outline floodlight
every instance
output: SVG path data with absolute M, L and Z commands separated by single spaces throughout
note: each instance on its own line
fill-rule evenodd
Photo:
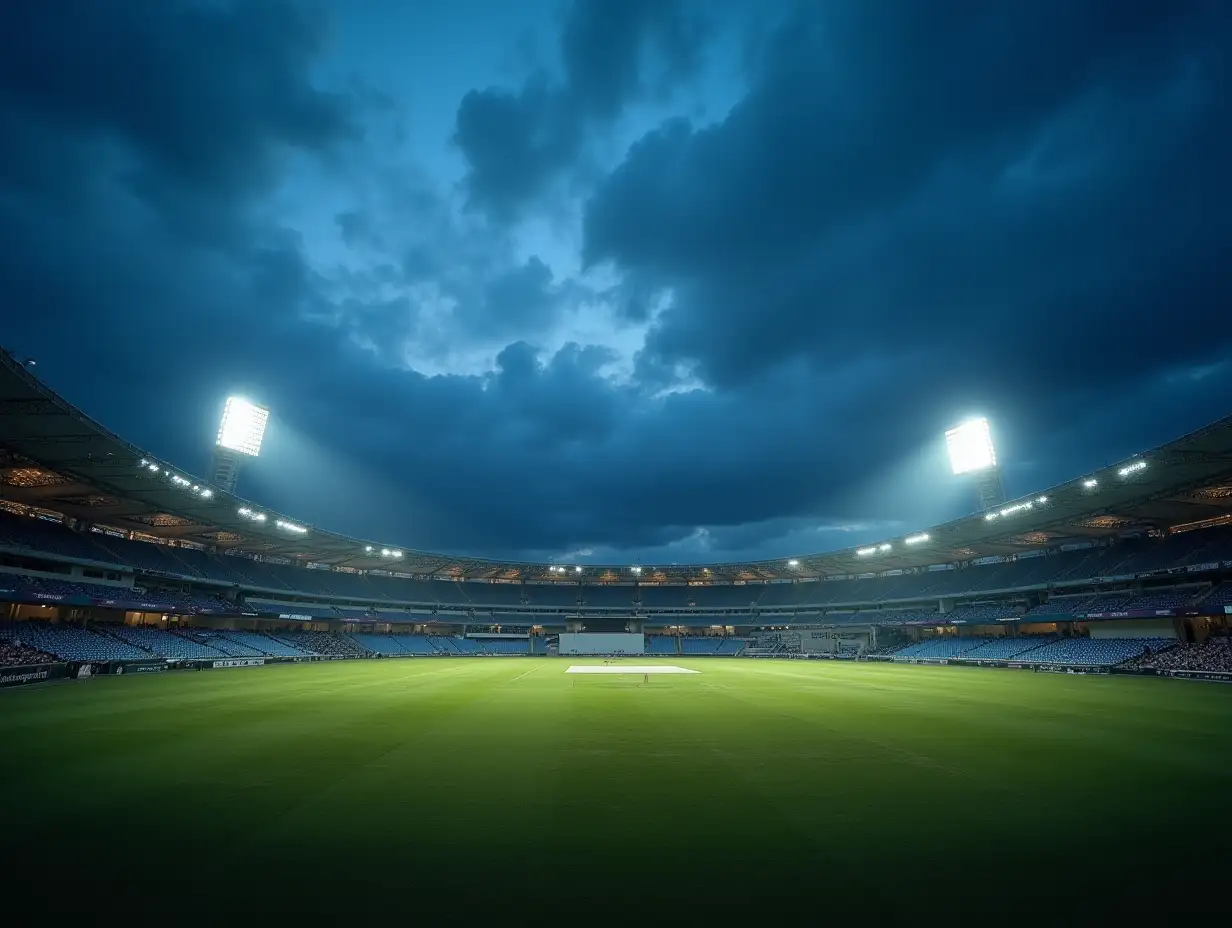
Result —
M 258 406 L 243 398 L 232 396 L 226 400 L 222 421 L 218 433 L 217 444 L 223 448 L 253 457 L 258 456 L 269 415 L 269 409 Z
M 583 568 L 580 566 L 575 566 L 575 573 L 581 573 Z
M 867 556 L 876 553 L 877 549 L 875 546 L 858 549 L 855 553 L 859 556 Z
M 910 536 L 904 539 L 904 543 L 908 545 L 914 545 L 926 542 L 930 539 L 929 533 L 920 533 L 916 535 Z
M 1139 460 L 1122 468 L 1118 471 L 1118 475 L 1122 477 L 1127 477 L 1134 473 L 1143 469 L 1147 466 L 1145 461 Z
M 1098 486 L 1098 480 L 1094 478 L 1090 478 L 1083 481 L 1083 486 L 1088 489 L 1092 489 Z
M 983 470 L 996 466 L 996 459 L 987 418 L 981 418 L 969 420 L 946 432 L 945 437 L 953 473 L 956 475 Z
M 788 561 L 788 567 L 796 567 L 799 565 L 799 561 L 796 559 L 792 559 Z

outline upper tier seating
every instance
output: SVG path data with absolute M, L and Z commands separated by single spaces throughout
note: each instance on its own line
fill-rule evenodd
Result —
M 939 598 L 966 598 L 1015 589 L 1076 585 L 1093 578 L 1123 577 L 1181 566 L 1206 566 L 1232 559 L 1232 526 L 1180 533 L 1159 539 L 1127 539 L 1110 546 L 1021 557 L 1015 561 L 880 577 L 789 582 L 703 585 L 635 586 L 631 585 L 458 582 L 317 569 L 252 560 L 247 557 L 126 539 L 96 531 L 83 533 L 44 519 L 0 512 L 0 547 L 163 575 L 173 574 L 199 581 L 237 586 L 268 596 L 283 594 L 425 608 L 515 607 L 520 605 L 567 610 L 581 603 L 592 609 L 670 608 L 707 610 L 834 610 L 845 613 Z M 1189 608 L 1183 591 L 1116 597 L 1107 611 Z M 1032 611 L 1032 615 L 1059 615 L 1062 605 L 1081 615 L 1080 600 L 1058 598 Z M 100 585 L 83 593 L 75 586 L 71 595 L 109 596 L 117 589 Z M 203 592 L 202 608 L 227 608 L 220 601 Z M 173 605 L 190 606 L 191 600 L 178 600 Z

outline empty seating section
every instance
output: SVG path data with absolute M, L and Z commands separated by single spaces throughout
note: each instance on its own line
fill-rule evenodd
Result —
M 305 616 L 328 620 L 336 620 L 340 618 L 341 612 L 332 606 L 320 604 L 292 603 L 266 601 L 248 597 L 247 603 L 251 609 L 263 614 Z
M 691 587 L 679 585 L 669 586 L 644 586 L 638 588 L 638 596 L 642 607 L 661 609 L 670 608 L 686 608 L 690 606 L 694 598 L 691 594 Z M 717 604 L 710 599 L 707 604 L 713 607 Z
M 577 606 L 580 588 L 577 584 L 538 584 L 528 583 L 523 586 L 523 594 L 526 601 L 532 605 L 554 608 L 573 608 Z
M 484 653 L 496 655 L 526 655 L 530 653 L 530 643 L 528 638 L 489 638 L 485 639 L 472 639 Z
M 749 609 L 769 590 L 766 584 L 742 584 L 740 585 L 718 585 L 714 586 L 696 585 L 686 587 L 688 599 L 699 609 Z M 787 588 L 793 584 L 777 584 L 776 586 Z
M 661 655 L 675 655 L 679 653 L 677 647 L 677 640 L 674 636 L 664 635 L 647 635 L 645 639 L 646 649 L 646 653 Z
M 240 658 L 253 658 L 267 656 L 264 652 L 243 642 L 232 640 L 224 634 L 213 631 L 196 631 L 183 633 L 191 638 L 217 650 L 227 657 Z
M 343 657 L 363 657 L 367 652 L 349 636 L 345 634 L 302 630 L 281 630 L 270 635 L 272 637 L 306 653 L 324 656 Z
M 222 633 L 221 637 L 232 643 L 248 647 L 266 656 L 283 657 L 300 657 L 309 656 L 310 652 L 305 651 L 269 636 L 258 632 L 238 630 L 229 630 Z
M 224 652 L 191 639 L 162 629 L 145 626 L 117 626 L 110 630 L 113 635 L 156 656 L 172 659 L 214 659 L 226 657 Z
M 686 637 L 680 638 L 681 651 L 682 655 L 713 655 L 717 653 L 723 639 L 715 637 Z
M 608 586 L 600 585 L 587 585 L 582 587 L 582 597 L 585 604 L 592 608 L 632 610 L 634 604 L 635 587 L 615 585 Z
M 1094 601 L 1096 597 L 1088 596 L 1078 596 L 1074 597 L 1055 597 L 1046 602 L 1031 608 L 1027 614 L 1028 619 L 1033 619 L 1039 617 L 1077 615 L 1085 614 L 1087 605 Z
M 898 658 L 925 659 L 939 660 L 957 657 L 983 644 L 988 639 L 973 637 L 946 636 L 926 640 L 909 645 L 897 651 L 894 656 Z
M 720 640 L 719 646 L 715 654 L 725 656 L 738 656 L 744 651 L 746 644 L 745 640 L 725 638 Z
M 1007 618 L 1020 616 L 1026 610 L 1022 607 L 1007 602 L 998 604 L 985 604 L 963 605 L 957 606 L 945 614 L 945 618 L 950 621 L 967 623 L 997 621 Z
M 251 591 L 259 608 L 332 620 L 414 621 L 412 610 L 514 609 L 528 606 L 557 611 L 582 607 L 595 610 L 689 610 L 690 620 L 712 615 L 716 624 L 757 624 L 758 616 L 784 609 L 798 614 L 827 613 L 826 621 L 883 623 L 901 619 L 900 606 L 927 612 L 920 604 L 941 599 L 971 599 L 1018 589 L 1053 591 L 1049 601 L 1030 610 L 1029 618 L 1098 613 L 1200 608 L 1218 610 L 1232 602 L 1232 585 L 1224 584 L 1204 596 L 1204 588 L 1194 584 L 1170 589 L 1068 596 L 1063 593 L 1096 578 L 1128 581 L 1137 576 L 1187 566 L 1210 570 L 1232 558 L 1232 528 L 1223 527 L 1152 538 L 1124 539 L 1114 545 L 1023 556 L 1017 560 L 956 568 L 944 567 L 913 574 L 746 584 L 684 585 L 454 581 L 321 569 L 256 560 L 244 556 L 135 540 L 96 530 L 81 533 L 57 522 L 0 511 L 0 548 L 159 575 L 162 580 L 139 576 L 136 587 L 91 582 L 80 578 L 5 577 L 3 583 L 37 595 L 121 599 L 129 597 L 167 611 L 224 613 L 236 608 L 219 592 L 151 589 L 171 585 L 169 575 Z M 985 602 L 960 604 L 949 616 L 956 622 L 994 621 L 1015 614 L 1013 605 Z M 320 598 L 309 604 L 279 603 L 280 595 Z
M 1232 605 L 1232 582 L 1225 582 L 1215 587 L 1204 597 L 1199 601 L 1204 611 L 1212 611 L 1217 612 L 1222 611 L 1222 607 L 1226 605 Z
M 1093 666 L 1112 666 L 1141 655 L 1146 648 L 1156 651 L 1176 643 L 1175 639 L 1157 638 L 1060 638 L 1030 652 L 1024 659 L 1030 662 Z
M 55 655 L 63 660 L 86 661 L 138 660 L 151 658 L 150 653 L 122 640 L 106 634 L 71 625 L 40 622 L 22 622 L 13 626 L 12 638 L 27 646 Z
M 1026 636 L 1020 637 L 1007 636 L 987 639 L 975 647 L 962 653 L 962 658 L 969 660 L 1009 660 L 1020 657 L 1025 660 L 1029 660 L 1032 651 L 1054 640 L 1053 636 Z
M 453 582 L 453 588 L 446 587 L 446 598 L 441 601 L 490 606 L 506 605 L 515 607 L 521 603 L 521 584 L 515 583 Z
M 62 557 L 106 563 L 114 560 L 107 551 L 95 544 L 90 536 L 75 532 L 65 526 L 38 518 L 17 516 L 7 512 L 0 512 L 0 546 L 48 553 Z

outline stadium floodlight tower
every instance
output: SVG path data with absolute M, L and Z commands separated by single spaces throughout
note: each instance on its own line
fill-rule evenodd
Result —
M 1000 468 L 997 461 L 987 418 L 971 418 L 944 433 L 953 473 L 957 475 L 972 474 L 976 485 L 980 510 L 985 512 L 1000 506 L 1006 501 Z
M 233 494 L 241 466 L 246 459 L 258 457 L 270 411 L 241 397 L 230 396 L 226 402 L 213 454 L 210 473 L 210 482 L 219 489 Z

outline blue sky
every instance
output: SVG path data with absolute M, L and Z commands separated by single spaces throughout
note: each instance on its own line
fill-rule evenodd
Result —
M 1214 1 L 1162 4 L 852 0 L 818 3 L 658 0 L 409 3 L 49 2 L 0 9 L 0 280 L 6 293 L 0 341 L 37 361 L 41 377 L 114 430 L 189 471 L 203 471 L 223 397 L 241 390 L 274 409 L 266 453 L 244 476 L 244 495 L 318 526 L 404 546 L 513 558 L 650 563 L 780 557 L 867 542 L 968 512 L 972 488 L 947 476 L 941 431 L 974 412 L 992 418 L 1010 492 L 1029 492 L 1172 438 L 1228 412 L 1231 213 L 1230 8 Z

